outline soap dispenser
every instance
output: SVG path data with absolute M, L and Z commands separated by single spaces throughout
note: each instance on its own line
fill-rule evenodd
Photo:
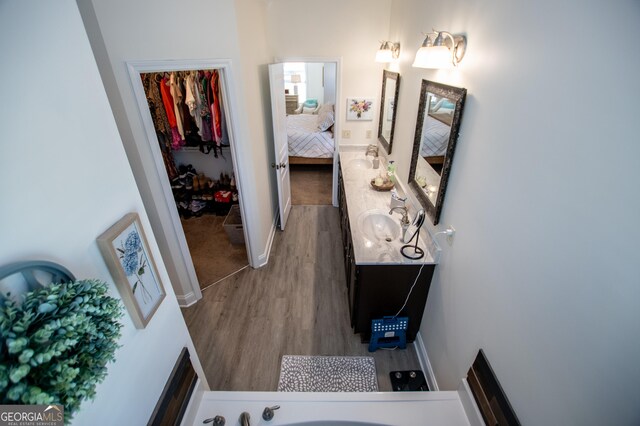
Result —
M 396 182 L 395 177 L 396 165 L 394 164 L 394 160 L 390 160 L 387 167 L 387 174 L 389 178 L 389 180 L 395 184 Z

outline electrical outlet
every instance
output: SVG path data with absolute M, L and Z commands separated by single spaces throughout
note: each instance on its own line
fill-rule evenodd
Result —
M 455 229 L 453 226 L 449 226 L 445 231 L 446 231 L 446 239 L 449 245 L 452 245 L 455 234 Z
M 348 139 L 351 138 L 351 131 L 349 130 L 343 130 L 342 132 L 342 136 L 344 139 Z
M 366 137 L 367 139 L 371 139 L 372 137 L 372 130 L 368 129 L 370 130 L 366 130 Z

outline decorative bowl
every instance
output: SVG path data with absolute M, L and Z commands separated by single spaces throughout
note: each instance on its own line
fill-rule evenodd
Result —
M 383 185 L 376 185 L 375 180 L 376 179 L 372 179 L 370 183 L 373 189 L 377 191 L 389 191 L 394 187 L 394 183 L 393 182 L 389 180 L 384 180 L 382 184 Z

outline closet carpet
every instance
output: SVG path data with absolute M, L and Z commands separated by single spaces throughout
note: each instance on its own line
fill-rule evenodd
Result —
M 392 391 L 388 372 L 398 370 L 420 369 L 419 363 L 413 344 L 409 344 L 406 350 L 380 350 L 369 354 L 367 344 L 361 344 L 359 336 L 353 333 L 350 322 L 338 210 L 331 206 L 293 206 L 285 231 L 276 233 L 268 264 L 260 269 L 247 268 L 211 287 L 203 293 L 203 298 L 191 307 L 182 310 L 211 390 L 238 391 L 276 391 L 282 355 L 374 356 L 380 391 Z
M 332 205 L 332 189 L 333 165 L 290 165 L 290 175 L 292 202 L 293 205 Z
M 202 289 L 248 265 L 248 262 L 245 245 L 232 245 L 223 227 L 225 216 L 206 215 L 181 220 L 198 280 Z

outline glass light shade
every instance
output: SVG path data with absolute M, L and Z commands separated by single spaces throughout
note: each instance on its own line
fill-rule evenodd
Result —
M 393 55 L 391 49 L 386 48 L 388 49 L 381 49 L 376 52 L 375 62 L 379 62 L 386 63 L 393 61 Z
M 433 69 L 452 68 L 453 66 L 451 50 L 445 46 L 431 46 L 429 47 L 422 47 L 417 51 L 414 62 L 411 66 L 415 67 Z

